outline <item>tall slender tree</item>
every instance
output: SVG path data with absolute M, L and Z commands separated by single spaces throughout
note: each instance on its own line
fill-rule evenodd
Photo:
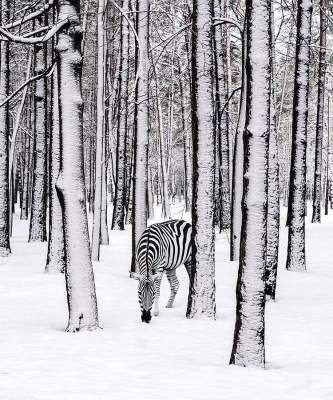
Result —
M 276 69 L 275 60 L 275 30 L 274 11 L 272 6 L 271 15 L 271 32 L 272 36 L 271 57 L 271 83 L 270 116 L 269 158 L 268 179 L 268 200 L 267 223 L 267 248 L 266 271 L 266 298 L 274 300 L 276 292 L 276 285 L 278 264 L 279 242 L 280 212 L 280 199 L 279 176 L 278 145 L 278 137 L 276 115 L 276 96 L 275 73 Z
M 9 218 L 10 212 L 9 189 L 9 106 L 7 102 L 4 106 L 0 107 L 0 256 L 8 256 L 10 252 L 10 222 Z M 0 102 L 4 101 L 9 95 L 9 41 L 0 41 Z M 0 19 L 2 24 L 9 20 L 9 2 L 6 0 L 1 0 Z
M 97 121 L 96 142 L 95 163 L 95 169 L 96 173 L 95 178 L 94 214 L 93 222 L 92 243 L 92 258 L 94 261 L 98 261 L 100 256 L 101 232 L 101 225 L 106 221 L 101 219 L 102 201 L 102 195 L 103 175 L 105 172 L 105 163 L 103 163 L 103 159 L 104 147 L 103 149 L 104 123 L 104 58 L 105 54 L 104 47 L 104 16 L 105 0 L 98 0 L 97 23 L 97 103 L 96 107 Z
M 298 0 L 297 19 L 296 48 L 295 74 L 294 87 L 293 111 L 292 132 L 292 143 L 290 173 L 289 188 L 288 221 L 288 244 L 286 268 L 289 270 L 300 271 L 306 270 L 305 247 L 305 219 L 306 197 L 306 157 L 308 112 L 309 80 L 309 61 L 311 37 L 312 0 Z
M 248 54 L 246 63 L 247 75 L 247 95 L 246 120 L 244 134 L 244 174 L 241 242 L 238 279 L 236 292 L 237 298 L 236 320 L 233 346 L 230 363 L 242 366 L 256 366 L 263 367 L 265 363 L 264 333 L 265 325 L 264 315 L 265 307 L 265 281 L 267 225 L 268 156 L 270 124 L 270 94 L 271 74 L 270 59 L 271 37 L 271 0 L 246 0 L 246 7 L 247 44 Z
M 45 76 L 35 82 L 34 105 L 34 126 L 33 169 L 32 198 L 30 224 L 29 233 L 29 241 L 47 241 L 47 235 L 46 225 L 47 217 L 47 129 L 47 84 Z M 47 45 L 44 43 L 39 43 L 35 45 L 35 75 L 41 74 L 46 70 L 47 60 Z
M 128 92 L 129 56 L 129 29 L 127 19 L 122 15 L 121 30 L 121 43 L 120 50 L 121 56 L 119 78 L 119 84 L 120 88 L 119 93 L 120 101 L 118 122 L 117 135 L 116 171 L 116 182 L 114 204 L 112 223 L 112 229 L 125 230 L 125 207 L 127 183 L 126 179 L 127 163 L 127 127 L 128 123 L 127 119 L 128 115 Z M 124 0 L 122 6 L 123 12 L 128 13 L 129 8 L 129 4 L 128 0 Z
M 230 242 L 230 261 L 239 261 L 242 215 L 243 176 L 244 172 L 244 150 L 243 135 L 245 126 L 246 118 L 247 92 L 247 70 L 246 66 L 247 54 L 247 33 L 246 20 L 245 18 L 242 34 L 242 85 L 238 123 L 236 131 L 235 138 L 232 169 L 233 169 L 232 178 L 231 207 L 231 219 Z
M 322 154 L 323 142 L 324 120 L 325 89 L 326 63 L 326 38 L 327 22 L 326 24 L 327 15 L 326 17 L 327 9 L 326 0 L 320 0 L 320 25 L 319 55 L 318 78 L 317 116 L 316 131 L 315 161 L 314 172 L 314 183 L 313 206 L 312 223 L 320 223 L 321 221 L 322 173 Z
M 135 249 L 141 235 L 147 225 L 147 201 L 148 179 L 148 136 L 149 126 L 148 119 L 149 111 L 148 107 L 149 91 L 149 53 L 148 49 L 149 31 L 149 18 L 150 0 L 138 0 L 138 22 L 139 54 L 139 74 L 136 92 L 137 93 L 136 100 L 137 104 L 136 121 L 135 155 L 134 168 L 134 186 L 132 216 L 132 262 L 131 271 L 135 272 Z
M 214 111 L 213 106 L 213 84 L 212 80 L 213 64 L 213 52 L 212 45 L 213 25 L 212 21 L 213 5 L 212 0 L 193 0 L 192 50 L 192 131 L 193 143 L 193 178 L 192 211 L 193 240 L 192 255 L 192 275 L 187 312 L 187 318 L 215 318 L 216 311 L 215 296 L 215 252 L 214 219 L 215 135 L 213 120 Z

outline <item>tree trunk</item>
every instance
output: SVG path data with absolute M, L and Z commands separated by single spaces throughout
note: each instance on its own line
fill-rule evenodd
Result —
M 127 183 L 127 146 L 128 104 L 128 72 L 129 64 L 128 60 L 129 54 L 129 29 L 127 20 L 122 16 L 121 31 L 121 58 L 119 76 L 120 95 L 119 104 L 120 102 L 117 135 L 116 170 L 116 183 L 114 204 L 112 224 L 112 229 L 123 230 L 125 229 L 125 207 Z M 129 8 L 128 0 L 124 0 L 122 9 L 126 12 L 128 12 Z
M 307 135 L 308 106 L 309 84 L 309 62 L 311 35 L 312 0 L 298 0 L 297 23 L 296 50 L 295 78 L 294 83 L 293 117 L 292 130 L 292 144 L 290 174 L 289 191 L 288 222 L 289 222 L 287 260 L 286 269 L 296 271 L 306 271 L 305 248 L 305 219 L 306 197 L 306 157 Z
M 215 319 L 216 312 L 215 295 L 215 246 L 214 223 L 214 192 L 215 160 L 215 133 L 213 121 L 213 96 L 212 73 L 213 66 L 212 35 L 213 31 L 212 14 L 213 5 L 211 0 L 193 0 L 192 51 L 192 131 L 193 143 L 193 173 L 192 222 L 193 229 L 192 266 L 192 275 L 187 312 L 187 318 L 210 318 Z
M 270 126 L 269 149 L 268 187 L 268 201 L 267 224 L 267 248 L 266 271 L 266 298 L 275 300 L 277 272 L 278 264 L 279 242 L 280 212 L 280 199 L 279 176 L 278 145 L 278 137 L 276 115 L 276 102 L 275 73 L 275 40 L 274 17 L 274 12 L 272 6 L 271 23 L 272 44 L 271 49 L 271 88 L 270 111 Z
M 239 270 L 236 294 L 237 298 L 236 320 L 233 346 L 230 363 L 242 366 L 253 366 L 264 367 L 265 361 L 264 333 L 265 285 L 267 210 L 268 157 L 270 122 L 270 82 L 271 78 L 270 61 L 271 33 L 271 0 L 247 0 L 246 5 L 247 33 L 246 32 L 248 53 L 246 65 L 247 73 L 247 97 L 246 120 L 244 135 L 244 168 L 242 222 Z
M 312 223 L 321 223 L 321 201 L 322 179 L 322 153 L 323 141 L 324 119 L 325 86 L 326 64 L 326 22 L 327 18 L 326 13 L 326 0 L 320 0 L 320 41 L 318 75 L 318 89 L 317 112 L 316 135 L 315 160 L 313 206 Z
M 241 93 L 239 117 L 237 129 L 235 137 L 233 160 L 232 189 L 231 216 L 230 252 L 230 261 L 238 261 L 240 252 L 240 243 L 242 219 L 242 205 L 243 185 L 244 163 L 244 146 L 243 139 L 246 117 L 247 91 L 247 71 L 246 67 L 247 53 L 247 39 L 246 35 L 247 33 L 246 18 L 244 22 L 242 45 L 242 89 Z
M 98 0 L 97 25 L 97 75 L 97 106 L 96 110 L 97 116 L 97 124 L 96 141 L 95 168 L 96 172 L 95 179 L 94 214 L 93 221 L 92 244 L 92 260 L 98 261 L 100 256 L 101 230 L 102 189 L 102 185 L 104 169 L 103 158 L 103 146 L 104 124 L 104 25 L 103 19 L 105 2 L 102 0 Z
M 58 81 L 57 71 L 56 68 L 52 75 L 51 98 L 52 116 L 50 142 L 49 194 L 49 227 L 48 250 L 45 272 L 57 273 L 64 272 L 65 268 L 64 237 L 62 212 L 56 189 L 56 184 L 60 168 L 60 145 L 59 122 L 59 104 Z
M 150 0 L 140 0 L 138 3 L 138 34 L 140 46 L 140 71 L 137 85 L 137 125 L 134 170 L 134 184 L 133 203 L 132 218 L 133 222 L 132 227 L 132 264 L 131 271 L 135 272 L 135 250 L 142 233 L 147 228 L 147 196 L 148 174 L 148 116 L 149 111 L 148 107 L 149 87 L 149 54 L 148 50 L 149 30 L 149 18 Z
M 220 97 L 221 95 L 221 109 L 218 111 L 221 112 L 220 120 L 221 128 L 221 156 L 220 177 L 221 181 L 220 190 L 221 191 L 220 202 L 221 215 L 220 222 L 220 230 L 230 229 L 231 219 L 230 190 L 230 159 L 229 155 L 230 149 L 229 143 L 230 127 L 229 129 L 230 122 L 229 109 L 230 81 L 230 27 L 225 23 L 222 28 L 222 51 L 223 73 L 223 77 Z M 224 8 L 223 12 L 224 18 L 228 18 L 229 4 L 229 0 L 224 0 Z
M 58 20 L 62 21 L 68 18 L 70 22 L 68 27 L 64 28 L 59 32 L 57 48 L 59 58 L 58 63 L 60 126 L 60 173 L 56 185 L 63 215 L 65 251 L 65 259 L 66 267 L 65 272 L 68 304 L 69 310 L 69 319 L 67 330 L 73 332 L 87 329 L 92 330 L 98 328 L 98 318 L 93 269 L 91 259 L 85 196 L 85 189 L 83 155 L 83 134 L 82 129 L 83 125 L 81 83 L 82 66 L 81 47 L 81 30 L 79 20 L 80 0 L 58 0 Z
M 33 168 L 33 177 L 32 196 L 31 213 L 29 233 L 29 242 L 34 241 L 39 241 L 43 242 L 47 240 L 46 223 L 47 201 L 47 104 L 46 81 L 46 76 L 36 81 L 34 99 L 34 135 Z M 35 75 L 41 74 L 46 68 L 47 59 L 46 44 L 39 44 L 35 46 Z
M 8 256 L 10 253 L 10 215 L 9 184 L 9 106 L 7 102 L 6 106 L 0 107 L 0 256 Z M 0 103 L 9 96 L 9 42 L 4 41 L 0 41 Z M 9 2 L 6 0 L 1 0 L 0 20 L 3 23 L 9 20 Z

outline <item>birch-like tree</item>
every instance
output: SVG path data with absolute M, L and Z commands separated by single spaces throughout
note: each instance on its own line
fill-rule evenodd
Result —
M 45 76 L 35 82 L 34 103 L 34 133 L 33 156 L 33 173 L 31 211 L 29 233 L 29 241 L 47 241 L 46 223 L 47 219 L 47 138 L 48 134 L 47 125 L 47 84 Z M 47 45 L 44 43 L 37 43 L 35 46 L 35 67 L 34 69 L 35 75 L 40 75 L 46 70 L 47 60 Z
M 276 73 L 275 46 L 274 11 L 272 6 L 271 15 L 271 29 L 272 41 L 270 63 L 271 61 L 271 73 L 270 126 L 269 149 L 268 185 L 268 198 L 267 221 L 267 245 L 266 268 L 266 298 L 275 300 L 278 263 L 279 243 L 280 213 L 280 199 L 279 176 L 278 145 L 278 136 L 276 118 L 276 88 L 275 79 Z
M 119 103 L 120 101 L 117 134 L 116 170 L 116 182 L 114 204 L 112 223 L 112 229 L 125 230 L 125 207 L 127 183 L 127 144 L 128 111 L 129 73 L 129 31 L 128 22 L 126 18 L 122 15 L 121 30 L 120 60 L 119 83 Z M 129 10 L 129 0 L 124 0 L 122 6 L 123 12 L 128 14 Z
M 148 49 L 149 31 L 149 18 L 150 0 L 140 0 L 138 3 L 138 19 L 139 59 L 139 72 L 136 93 L 137 93 L 136 100 L 137 104 L 135 150 L 134 173 L 133 179 L 134 179 L 133 205 L 132 212 L 132 262 L 131 271 L 135 272 L 135 249 L 142 233 L 146 229 L 147 223 L 147 199 L 148 177 L 148 147 L 149 115 L 148 103 L 149 95 L 149 53 Z
M 193 241 L 192 254 L 192 275 L 187 312 L 187 318 L 215 318 L 216 309 L 215 298 L 215 250 L 214 217 L 215 135 L 214 125 L 213 90 L 212 74 L 213 70 L 213 57 L 212 40 L 213 28 L 212 17 L 213 5 L 212 0 L 193 0 L 192 43 L 192 126 L 193 148 L 193 177 L 192 210 Z
M 10 225 L 9 221 L 10 212 L 9 189 L 9 106 L 7 102 L 4 106 L 0 107 L 0 256 L 8 256 L 10 252 Z M 0 41 L 0 104 L 9 96 L 9 41 Z M 9 2 L 6 0 L 1 0 L 0 19 L 1 23 L 3 24 L 9 20 Z
M 245 126 L 246 118 L 247 92 L 247 70 L 246 66 L 247 54 L 247 33 L 246 18 L 245 18 L 242 32 L 242 84 L 238 122 L 235 136 L 233 156 L 232 171 L 233 169 L 232 178 L 231 207 L 231 218 L 230 241 L 230 261 L 239 261 L 242 217 L 243 176 L 244 172 L 244 148 L 243 135 Z
M 103 174 L 105 174 L 105 163 L 103 162 L 104 146 L 104 94 L 104 59 L 105 55 L 104 44 L 104 18 L 105 0 L 98 0 L 97 23 L 97 103 L 96 107 L 97 121 L 96 142 L 95 163 L 95 185 L 94 208 L 94 214 L 92 238 L 92 258 L 94 261 L 98 261 L 100 256 L 100 249 L 102 224 L 106 223 L 105 219 L 102 220 L 102 205 L 103 201 L 102 196 L 104 179 L 103 178 Z
M 246 118 L 244 134 L 244 169 L 242 223 L 239 268 L 236 294 L 237 298 L 236 320 L 233 346 L 230 363 L 242 366 L 256 366 L 263 367 L 265 363 L 265 349 L 264 344 L 265 322 L 264 316 L 265 306 L 265 278 L 267 233 L 267 212 L 268 158 L 270 123 L 271 72 L 270 63 L 271 33 L 271 0 L 246 0 L 246 7 L 247 46 L 248 54 L 246 63 L 247 75 L 247 93 Z
M 320 37 L 319 44 L 319 55 L 318 78 L 317 112 L 316 133 L 315 161 L 314 172 L 314 182 L 313 205 L 312 223 L 319 223 L 321 222 L 322 174 L 322 158 L 323 142 L 324 120 L 325 89 L 326 63 L 326 47 L 327 43 L 326 36 L 327 25 L 326 21 L 327 17 L 327 11 L 326 0 L 320 0 L 320 24 L 319 33 Z
M 286 266 L 288 270 L 301 271 L 306 270 L 305 247 L 305 219 L 306 197 L 306 155 L 308 120 L 309 73 L 309 61 L 311 37 L 312 0 L 298 0 L 297 17 L 296 52 L 295 70 L 294 91 L 292 123 L 292 143 L 290 173 L 289 188 L 288 221 L 288 240 L 287 261 Z

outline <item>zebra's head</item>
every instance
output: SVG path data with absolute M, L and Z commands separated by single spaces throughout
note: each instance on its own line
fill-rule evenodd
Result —
M 156 294 L 155 281 L 161 277 L 161 274 L 149 275 L 144 275 L 136 273 L 132 274 L 132 276 L 135 279 L 139 281 L 138 292 L 138 297 L 141 310 L 141 318 L 142 322 L 150 323 L 151 318 L 151 310 L 153 306 Z

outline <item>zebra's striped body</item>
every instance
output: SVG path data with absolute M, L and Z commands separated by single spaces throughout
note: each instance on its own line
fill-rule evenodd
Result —
M 159 314 L 158 303 L 160 292 L 160 286 L 163 273 L 165 272 L 170 283 L 171 293 L 167 307 L 172 307 L 177 292 L 179 287 L 179 283 L 176 274 L 176 268 L 184 264 L 190 277 L 191 269 L 190 270 L 191 253 L 191 237 L 192 229 L 190 223 L 180 220 L 173 220 L 151 225 L 144 231 L 139 241 L 136 252 L 136 256 L 139 272 L 136 277 L 140 281 L 139 286 L 139 301 L 142 313 L 142 321 L 149 322 L 151 318 L 150 311 L 154 303 L 154 316 Z

